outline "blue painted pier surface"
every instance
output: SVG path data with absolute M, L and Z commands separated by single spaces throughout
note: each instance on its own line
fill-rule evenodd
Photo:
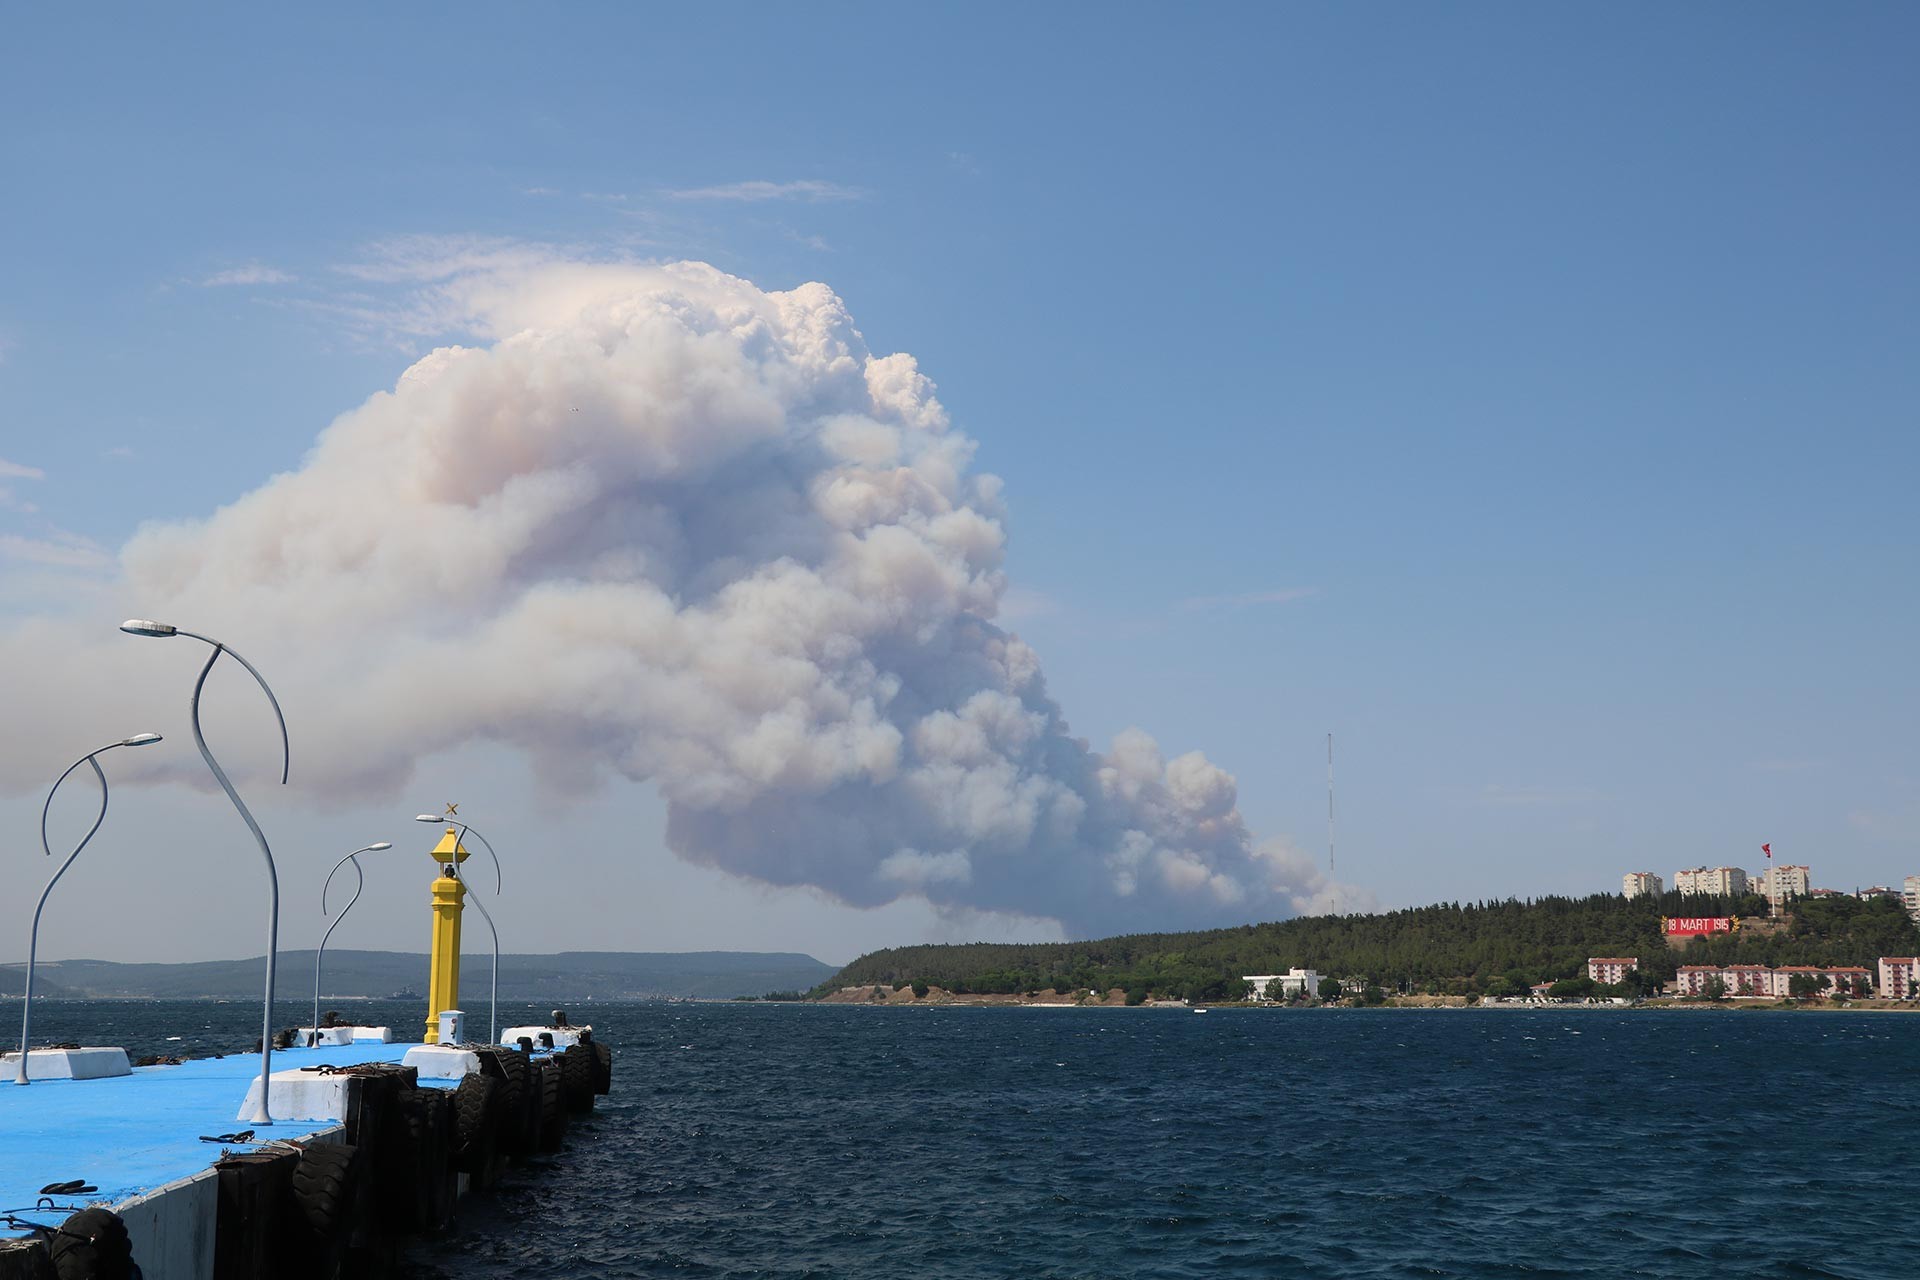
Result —
M 37 1080 L 26 1086 L 0 1082 L 0 1211 L 13 1210 L 33 1220 L 56 1225 L 66 1213 L 30 1212 L 42 1186 L 83 1177 L 99 1189 L 81 1198 L 61 1197 L 57 1203 L 117 1203 L 203 1171 L 219 1157 L 221 1144 L 200 1141 L 200 1137 L 227 1134 L 249 1127 L 236 1118 L 261 1065 L 259 1054 L 241 1054 L 168 1066 L 135 1068 L 132 1075 L 89 1080 Z M 274 1072 L 324 1063 L 337 1066 L 400 1061 L 412 1044 L 363 1042 L 350 1045 L 275 1050 Z M 338 1126 L 334 1121 L 297 1120 L 256 1127 L 255 1141 L 300 1139 Z M 420 1085 L 453 1087 L 458 1081 L 421 1080 Z M 0 1226 L 0 1236 L 19 1235 Z

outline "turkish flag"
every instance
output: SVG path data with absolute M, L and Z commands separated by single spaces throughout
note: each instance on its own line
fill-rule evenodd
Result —
M 1770 843 L 1763 843 L 1762 848 L 1764 854 L 1770 859 L 1771 855 Z

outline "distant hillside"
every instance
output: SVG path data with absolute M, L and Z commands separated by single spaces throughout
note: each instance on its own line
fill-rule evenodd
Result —
M 676 953 L 566 952 L 550 955 L 503 954 L 500 959 L 500 993 L 502 1000 L 555 1001 L 669 996 L 719 998 L 812 988 L 833 974 L 833 967 L 803 954 L 722 952 Z M 42 961 L 36 971 L 36 994 L 102 997 L 198 998 L 258 998 L 264 957 L 177 964 L 133 964 L 91 960 Z M 328 997 L 384 997 L 404 988 L 427 991 L 427 958 L 424 954 L 328 949 L 323 986 Z M 312 979 L 313 951 L 281 951 L 279 970 L 283 990 Z M 463 991 L 489 975 L 491 955 L 463 956 Z M 23 963 L 0 967 L 0 993 L 19 993 L 24 967 Z
M 1502 993 L 1533 982 L 1582 976 L 1588 956 L 1637 956 L 1644 976 L 1670 982 L 1676 963 L 1873 964 L 1880 955 L 1920 955 L 1920 933 L 1896 900 L 1815 899 L 1796 902 L 1790 927 L 1770 937 L 1752 933 L 1695 941 L 1683 956 L 1667 949 L 1661 930 L 1662 915 L 1756 915 L 1766 911 L 1762 898 L 1731 900 L 1672 894 L 1629 900 L 1617 895 L 1440 905 L 1373 915 L 1324 916 L 1198 932 L 1136 935 L 1058 944 L 980 944 L 894 948 L 861 956 L 815 990 L 816 995 L 851 986 L 924 982 L 962 993 L 1007 993 L 1051 988 L 1112 990 L 1198 999 L 1235 995 L 1239 977 L 1309 966 L 1325 975 L 1359 977 L 1388 988 L 1405 982 L 1437 994 Z
M 24 965 L 0 967 L 0 996 L 17 996 L 22 994 L 24 987 Z M 35 974 L 35 998 L 43 995 L 54 998 L 69 996 L 73 993 L 50 981 L 43 965 Z

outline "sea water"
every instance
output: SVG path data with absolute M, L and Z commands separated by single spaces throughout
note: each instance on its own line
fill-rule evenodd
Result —
M 466 1202 L 456 1234 L 412 1249 L 412 1274 L 477 1279 L 526 1275 L 737 1277 L 1286 1277 L 1920 1277 L 1920 1157 L 1914 1131 L 1920 1016 L 1839 1012 L 1254 1010 L 887 1008 L 737 1004 L 601 1003 L 571 1010 L 616 1049 L 614 1088 L 549 1167 L 518 1171 L 494 1197 Z M 259 1014 L 243 1005 L 51 1002 L 36 1009 L 36 1033 L 98 1041 L 105 1026 L 135 1053 L 250 1040 Z M 411 1031 L 423 1015 L 418 1001 L 342 1006 L 342 1013 Z M 502 1021 L 524 1022 L 537 1011 L 517 1004 Z

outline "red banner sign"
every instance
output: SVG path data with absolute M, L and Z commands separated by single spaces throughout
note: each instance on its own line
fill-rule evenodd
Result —
M 1667 936 L 1694 936 L 1734 932 L 1736 927 L 1736 918 L 1728 917 L 1664 917 L 1664 929 Z

